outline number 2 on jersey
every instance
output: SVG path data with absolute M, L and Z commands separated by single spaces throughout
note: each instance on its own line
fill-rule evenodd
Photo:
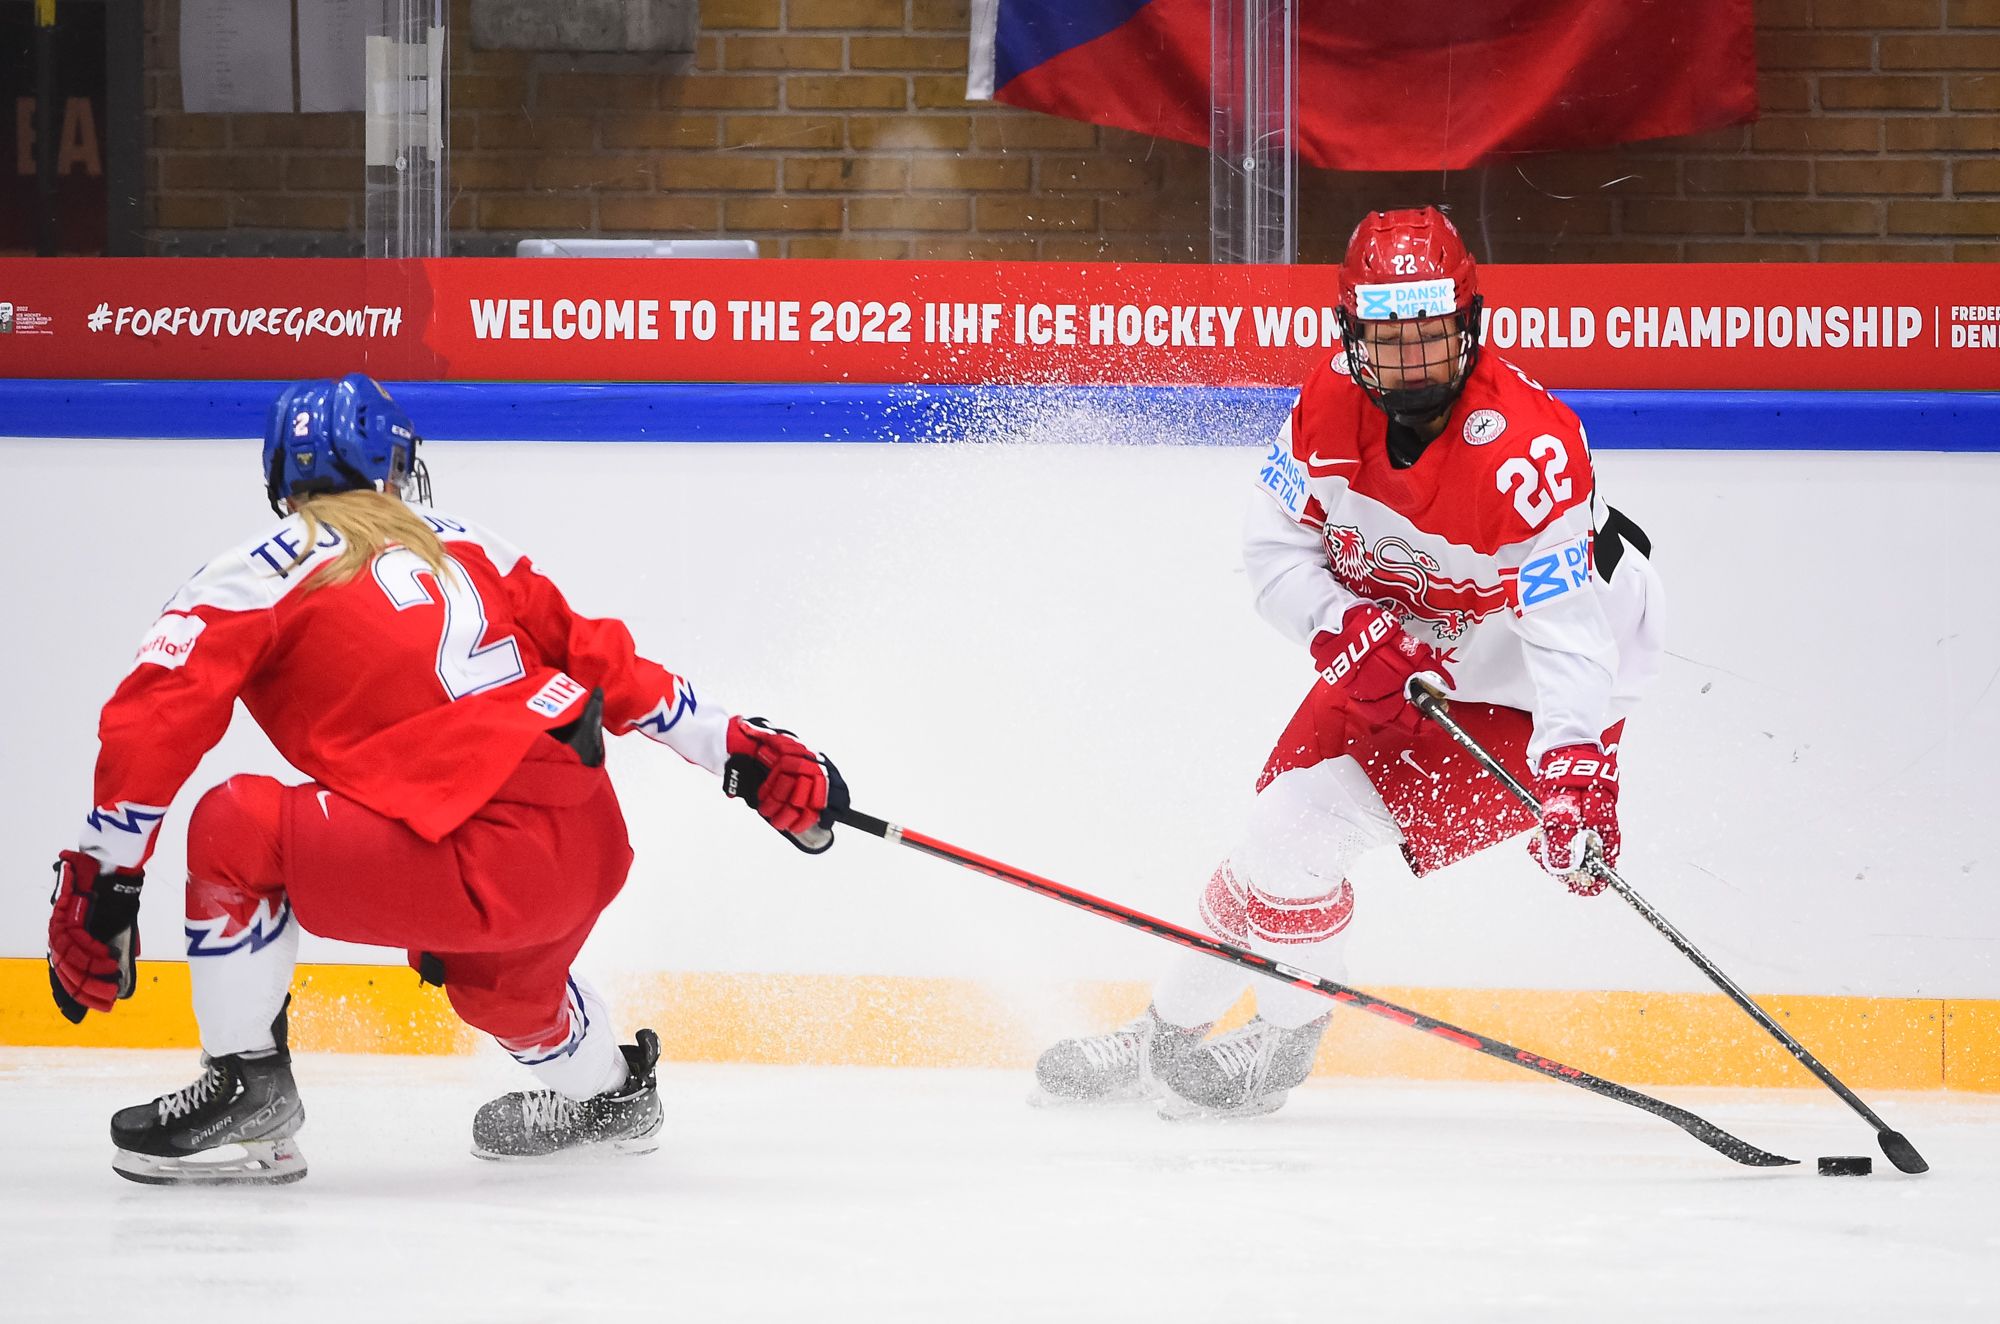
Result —
M 1538 474 L 1531 461 L 1515 456 L 1501 465 L 1496 474 L 1496 489 L 1503 494 L 1513 491 L 1515 508 L 1530 528 L 1538 528 L 1548 517 L 1557 502 L 1569 500 L 1573 490 L 1572 480 L 1561 476 L 1567 465 L 1567 452 L 1561 440 L 1549 433 L 1535 438 L 1529 449 L 1533 459 L 1547 459 L 1542 472 Z M 1545 478 L 1546 490 L 1541 487 Z
M 436 672 L 451 700 L 458 700 L 520 679 L 526 674 L 514 638 L 510 635 L 480 647 L 488 623 L 483 603 L 465 568 L 453 558 L 445 558 L 451 574 L 437 577 L 422 558 L 406 548 L 395 547 L 376 557 L 372 570 L 377 583 L 398 612 L 437 601 L 418 576 L 429 573 L 444 598 L 444 624 L 438 646 Z

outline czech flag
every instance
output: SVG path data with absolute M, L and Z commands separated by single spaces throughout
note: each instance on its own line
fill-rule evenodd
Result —
M 1307 164 L 1346 171 L 1455 170 L 1513 154 L 1575 150 L 1694 133 L 1753 121 L 1757 116 L 1752 0 L 1299 0 L 1298 148 Z M 1032 110 L 1206 146 L 1209 120 L 1210 0 L 980 0 L 974 7 L 968 98 L 993 99 Z

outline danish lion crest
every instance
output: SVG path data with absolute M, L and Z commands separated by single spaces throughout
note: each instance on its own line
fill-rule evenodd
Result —
M 1432 624 L 1441 640 L 1456 640 L 1467 628 L 1506 605 L 1506 589 L 1501 583 L 1484 589 L 1475 582 L 1446 578 L 1437 559 L 1393 535 L 1378 539 L 1372 548 L 1357 527 L 1327 524 L 1324 534 L 1329 566 L 1336 578 L 1356 595 L 1376 602 L 1404 619 L 1415 618 Z

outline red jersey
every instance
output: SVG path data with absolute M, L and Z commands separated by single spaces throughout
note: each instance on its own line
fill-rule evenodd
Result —
M 150 854 L 167 805 L 226 730 L 239 697 L 279 751 L 310 778 L 436 842 L 488 801 L 544 731 L 575 719 L 592 687 L 605 690 L 604 724 L 612 734 L 639 730 L 715 773 L 723 767 L 727 714 L 698 702 L 686 680 L 639 656 L 623 622 L 580 617 L 519 550 L 468 522 L 430 511 L 417 512 L 442 539 L 451 573 L 440 578 L 415 552 L 393 545 L 346 585 L 302 590 L 346 546 L 339 532 L 323 525 L 310 547 L 304 517 L 294 515 L 203 567 L 168 602 L 101 716 L 94 807 L 86 822 L 80 848 L 114 867 L 138 867 Z

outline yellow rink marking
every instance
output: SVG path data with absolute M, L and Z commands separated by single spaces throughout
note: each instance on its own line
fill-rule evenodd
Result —
M 1144 1009 L 1147 985 L 1105 982 L 1018 986 L 942 978 L 714 973 L 629 974 L 607 982 L 624 1028 L 651 1024 L 661 1035 L 665 1058 L 673 1061 L 1026 1069 L 1040 1049 L 1056 1037 L 1110 1027 Z M 1374 995 L 1607 1078 L 1636 1085 L 1809 1086 L 1811 1075 L 1721 994 L 1371 988 Z M 1943 1088 L 2000 1093 L 2000 1000 L 1909 999 L 1774 995 L 1757 1000 L 1852 1088 L 1877 1090 Z M 302 1051 L 443 1054 L 472 1051 L 479 1037 L 457 1020 L 442 990 L 421 986 L 413 970 L 388 966 L 300 965 L 294 984 L 291 1043 Z M 197 1047 L 185 962 L 140 962 L 140 991 L 111 1014 L 72 1027 L 55 1012 L 40 959 L 0 958 L 0 1045 Z M 1519 1068 L 1365 1014 L 1336 1013 L 1319 1053 L 1316 1075 L 1498 1081 L 1522 1078 Z M 1251 1011 L 1247 996 L 1221 1025 L 1239 1025 Z
M 291 1046 L 306 1051 L 411 1054 L 451 1054 L 471 1051 L 479 1037 L 459 1020 L 440 989 L 423 986 L 408 967 L 300 964 L 296 969 L 289 1019 Z M 136 993 L 108 1015 L 91 1013 L 73 1027 L 56 1010 L 49 988 L 46 962 L 28 959 L 0 958 L 0 1044 L 15 1046 L 198 1048 L 200 1042 L 191 1003 L 186 962 L 139 961 Z

